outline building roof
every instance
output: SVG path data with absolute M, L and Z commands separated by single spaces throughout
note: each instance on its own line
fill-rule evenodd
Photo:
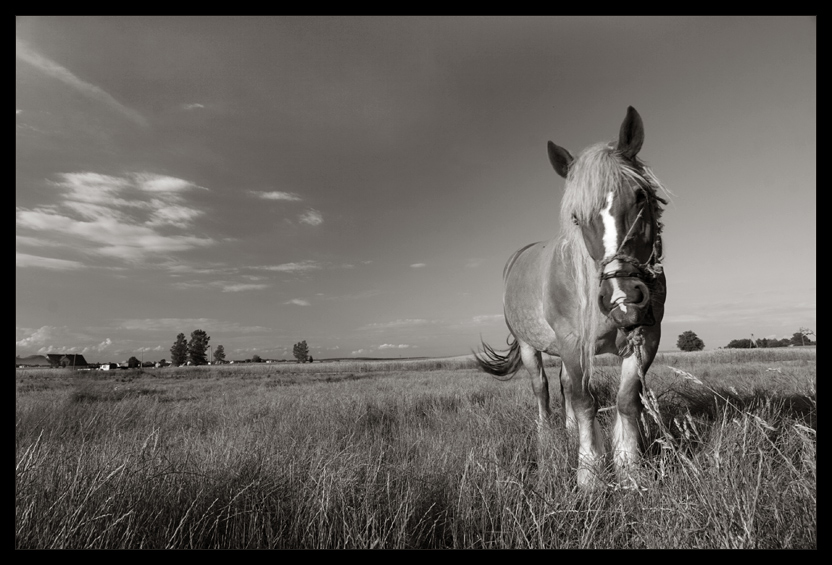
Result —
M 67 366 L 74 367 L 86 366 L 88 363 L 81 354 L 67 353 L 68 354 L 60 353 L 47 353 L 46 355 L 53 366 L 61 366 L 65 359 Z

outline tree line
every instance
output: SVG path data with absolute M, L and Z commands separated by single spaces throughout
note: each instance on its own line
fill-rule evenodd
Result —
M 817 344 L 807 336 L 815 334 L 807 328 L 800 328 L 800 330 L 792 335 L 791 338 L 773 339 L 762 338 L 756 339 L 752 339 L 748 338 L 731 340 L 724 348 L 770 348 L 796 346 L 810 345 Z M 705 344 L 693 331 L 689 330 L 679 335 L 677 342 L 677 347 L 683 351 L 699 351 L 704 349 Z
M 204 330 L 198 329 L 191 332 L 191 339 L 187 341 L 184 333 L 178 334 L 174 343 L 170 350 L 171 354 L 171 364 L 177 366 L 189 363 L 193 365 L 204 365 L 208 363 L 207 354 L 208 345 L 210 338 Z M 299 363 L 314 361 L 309 353 L 308 344 L 304 340 L 294 345 L 293 354 Z M 213 352 L 213 360 L 214 364 L 224 363 L 226 358 L 223 345 L 218 345 Z M 261 356 L 254 354 L 251 359 L 252 362 L 262 362 Z

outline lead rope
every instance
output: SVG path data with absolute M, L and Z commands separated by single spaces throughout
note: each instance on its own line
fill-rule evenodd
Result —
M 628 348 L 632 353 L 636 355 L 639 379 L 644 383 L 645 376 L 643 366 L 643 349 L 644 339 L 642 326 L 638 326 L 628 333 Z

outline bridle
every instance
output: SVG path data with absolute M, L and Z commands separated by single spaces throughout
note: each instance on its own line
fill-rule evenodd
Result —
M 660 226 L 657 221 L 654 227 L 654 235 L 652 253 L 645 264 L 634 257 L 622 252 L 623 247 L 632 237 L 633 229 L 642 217 L 645 205 L 653 205 L 651 200 L 654 196 L 649 191 L 645 191 L 648 195 L 648 201 L 642 206 L 615 254 L 602 260 L 600 264 L 599 281 L 599 286 L 606 280 L 614 278 L 637 278 L 651 285 L 663 271 L 663 267 L 661 263 L 662 249 Z M 635 270 L 618 269 L 610 272 L 604 272 L 604 267 L 615 260 L 635 266 Z

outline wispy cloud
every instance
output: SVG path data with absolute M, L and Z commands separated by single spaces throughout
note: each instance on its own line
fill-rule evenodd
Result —
M 311 209 L 299 216 L 299 220 L 301 223 L 305 223 L 309 225 L 316 226 L 322 224 L 324 220 L 320 212 L 313 209 Z
M 58 204 L 30 209 L 17 208 L 17 229 L 39 232 L 40 238 L 29 237 L 29 244 L 40 239 L 45 244 L 66 243 L 67 237 L 86 252 L 106 257 L 135 262 L 151 256 L 156 262 L 170 254 L 213 245 L 213 240 L 193 235 L 171 233 L 171 230 L 187 230 L 204 212 L 187 203 L 184 196 L 187 191 L 205 188 L 183 179 L 150 173 L 134 173 L 119 177 L 90 172 L 58 174 L 60 180 L 51 184 L 64 192 Z
M 361 327 L 358 329 L 367 330 L 401 328 L 419 326 L 435 323 L 437 322 L 434 320 L 420 319 L 399 319 L 389 322 L 375 323 L 371 323 Z
M 264 333 L 273 333 L 272 329 L 260 326 L 242 326 L 238 323 L 208 318 L 152 318 L 148 319 L 124 319 L 117 325 L 120 329 L 141 331 L 164 332 L 172 333 L 171 344 L 177 333 L 183 333 L 187 336 L 196 329 L 201 329 L 207 332 L 210 336 L 212 332 L 217 332 L 237 334 Z
M 409 348 L 412 346 L 405 344 L 397 344 L 399 345 L 392 344 L 383 344 L 378 346 L 379 351 L 380 350 L 387 349 L 404 349 Z
M 16 255 L 16 268 L 26 268 L 30 267 L 54 270 L 74 270 L 84 268 L 83 264 L 77 261 L 67 260 L 37 256 L 18 252 Z
M 172 283 L 172 287 L 185 290 L 192 289 L 214 289 L 223 292 L 239 292 L 257 290 L 261 290 L 269 287 L 270 285 L 262 283 L 244 283 L 216 280 L 210 281 L 183 281 Z
M 135 123 L 143 127 L 148 127 L 148 122 L 140 113 L 135 110 L 123 105 L 107 92 L 95 85 L 80 79 L 67 69 L 35 51 L 19 39 L 16 39 L 16 55 L 17 59 L 29 64 L 36 68 L 48 76 L 56 79 L 70 86 L 86 96 L 103 103 L 117 111 Z
M 267 192 L 255 191 L 249 191 L 249 193 L 259 198 L 267 200 L 299 201 L 302 200 L 300 196 L 294 193 L 281 191 L 271 191 Z
M 306 271 L 321 269 L 322 265 L 316 261 L 310 260 L 306 260 L 299 262 L 293 262 L 270 266 L 262 266 L 252 267 L 253 269 L 271 271 L 291 273 L 305 272 Z
M 182 105 L 182 108 L 186 110 L 202 109 L 206 107 L 202 104 L 198 103 L 187 103 Z
M 496 314 L 494 315 L 479 315 L 472 318 L 473 322 L 478 323 L 476 324 L 485 323 L 501 322 L 505 319 L 503 314 Z
M 422 268 L 426 266 L 426 264 L 424 263 L 415 263 L 410 265 L 411 268 Z
M 309 306 L 310 304 L 307 300 L 299 299 L 293 299 L 288 301 L 284 302 L 284 304 L 288 304 L 302 306 Z
M 266 284 L 250 283 L 231 283 L 229 284 L 223 284 L 221 288 L 223 292 L 239 292 L 253 290 L 259 290 L 264 289 L 270 286 Z
M 468 259 L 465 265 L 466 268 L 475 268 L 479 267 L 482 263 L 484 259 L 475 258 L 471 258 L 469 259 Z

